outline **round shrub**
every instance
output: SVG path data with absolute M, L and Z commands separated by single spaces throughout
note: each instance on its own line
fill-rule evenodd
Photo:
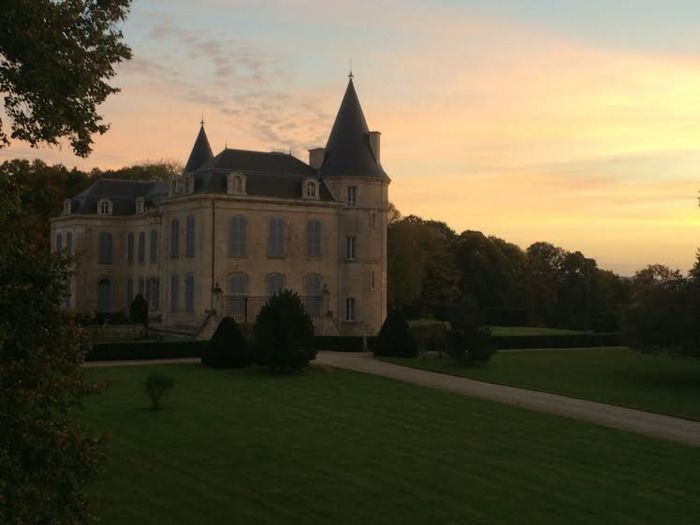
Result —
M 409 325 L 401 311 L 396 308 L 392 308 L 389 312 L 374 343 L 373 348 L 375 355 L 391 357 L 416 357 L 418 351 L 415 339 L 411 336 Z
M 313 348 L 314 330 L 312 321 L 306 312 L 298 295 L 292 291 L 287 290 L 273 296 L 261 310 L 255 321 L 253 333 L 256 362 L 273 370 L 282 371 L 300 370 L 308 366 L 310 361 L 315 358 L 316 353 Z
M 220 322 L 217 328 L 202 353 L 202 363 L 207 366 L 215 368 L 241 368 L 249 365 L 251 360 L 246 340 L 234 319 L 230 317 L 224 317 Z

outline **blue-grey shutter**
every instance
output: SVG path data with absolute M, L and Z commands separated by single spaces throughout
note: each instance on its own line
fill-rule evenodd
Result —
M 233 257 L 246 257 L 247 223 L 245 217 L 236 216 L 231 219 L 230 230 L 229 255 Z
M 179 279 L 177 275 L 173 273 L 170 280 L 170 310 L 175 313 L 178 309 L 179 283 Z
M 321 279 L 319 275 L 315 274 L 310 274 L 304 277 L 304 303 L 307 313 L 312 317 L 319 317 L 321 309 Z
M 157 262 L 158 254 L 158 234 L 156 230 L 152 230 L 150 233 L 150 263 L 153 264 Z
M 307 255 L 310 257 L 321 257 L 321 222 L 314 220 L 307 222 Z
M 174 218 L 171 222 L 171 237 L 170 241 L 171 249 L 171 257 L 175 258 L 179 257 L 179 220 Z
M 270 219 L 269 224 L 268 251 L 268 255 L 274 257 L 284 257 L 284 238 L 285 234 L 284 229 L 285 227 L 283 219 Z
M 195 220 L 193 216 L 188 216 L 186 220 L 186 248 L 185 253 L 186 257 L 193 257 L 195 253 Z
M 72 256 L 72 232 L 67 232 L 66 237 L 66 250 L 68 257 Z
M 109 312 L 111 308 L 111 281 L 108 279 L 103 279 L 98 282 L 98 293 L 97 308 L 99 312 Z
M 145 245 L 146 243 L 145 232 L 141 231 L 143 232 L 139 232 L 138 241 L 138 262 L 142 264 L 145 262 Z
M 188 273 L 185 277 L 185 311 L 189 313 L 194 312 L 194 276 L 192 273 Z

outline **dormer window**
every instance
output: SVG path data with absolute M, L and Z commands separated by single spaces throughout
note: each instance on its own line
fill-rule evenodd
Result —
M 246 195 L 246 179 L 244 175 L 240 173 L 229 173 L 227 177 L 227 193 L 230 195 Z
M 194 191 L 194 175 L 190 174 L 186 174 L 184 178 L 185 184 L 185 194 L 192 194 Z
M 113 209 L 113 205 L 111 199 L 99 199 L 97 206 L 97 215 L 112 215 Z
M 177 182 L 177 178 L 173 177 L 170 181 L 169 194 L 170 197 L 175 197 L 177 194 L 177 189 L 178 184 Z
M 66 199 L 64 200 L 63 209 L 63 215 L 70 215 L 72 210 L 72 204 L 71 199 Z
M 314 180 L 306 180 L 303 186 L 303 193 L 302 197 L 306 199 L 319 199 L 319 185 L 318 181 Z
M 145 199 L 142 197 L 140 197 L 136 199 L 136 214 L 145 214 Z

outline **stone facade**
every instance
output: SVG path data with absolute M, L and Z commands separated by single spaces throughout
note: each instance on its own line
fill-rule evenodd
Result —
M 326 147 L 310 150 L 309 165 L 285 154 L 226 149 L 214 157 L 202 125 L 183 175 L 166 182 L 97 181 L 88 190 L 66 201 L 63 215 L 52 219 L 52 246 L 75 258 L 75 269 L 66 306 L 78 310 L 128 312 L 130 301 L 139 291 L 148 299 L 153 314 L 163 328 L 175 328 L 202 335 L 218 318 L 229 314 L 241 322 L 252 322 L 269 295 L 284 287 L 300 293 L 320 335 L 376 335 L 386 315 L 388 177 L 381 166 L 379 156 L 379 132 L 369 132 L 351 78 Z

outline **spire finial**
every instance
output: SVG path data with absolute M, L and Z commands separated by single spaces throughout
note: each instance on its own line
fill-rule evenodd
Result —
M 200 124 L 203 128 L 205 121 L 204 123 L 204 118 L 203 113 L 202 111 L 201 122 L 200 120 Z
M 353 79 L 354 77 L 352 70 L 352 59 L 353 58 L 349 57 L 349 72 L 348 77 L 349 79 Z

